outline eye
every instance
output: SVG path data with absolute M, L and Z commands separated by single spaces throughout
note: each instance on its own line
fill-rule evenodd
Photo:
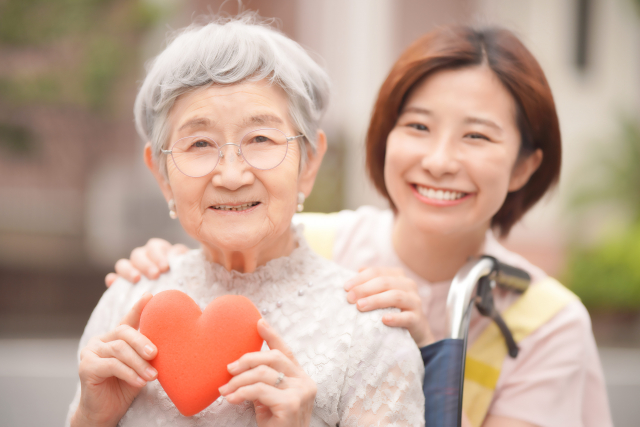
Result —
M 489 141 L 491 141 L 491 139 L 484 135 L 476 132 L 472 133 L 470 133 L 466 135 L 465 136 L 472 139 L 483 139 Z
M 249 144 L 262 144 L 272 142 L 272 139 L 267 136 L 263 135 L 257 135 L 248 139 L 247 142 Z
M 427 131 L 429 130 L 428 127 L 423 124 L 419 123 L 410 123 L 405 126 L 407 126 L 413 128 L 420 131 Z
M 192 145 L 193 148 L 204 148 L 208 147 L 212 145 L 209 141 L 202 139 L 198 139 L 200 140 L 196 140 Z

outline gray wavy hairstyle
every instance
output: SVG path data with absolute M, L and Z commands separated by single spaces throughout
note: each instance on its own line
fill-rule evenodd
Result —
M 306 158 L 307 143 L 315 153 L 318 126 L 328 104 L 330 82 L 327 74 L 300 45 L 277 31 L 255 13 L 245 13 L 233 18 L 210 17 L 206 23 L 195 23 L 176 33 L 162 52 L 148 64 L 146 77 L 138 93 L 134 107 L 134 114 L 137 131 L 143 140 L 151 142 L 153 157 L 157 159 L 160 170 L 166 176 L 166 156 L 161 156 L 161 151 L 168 143 L 169 124 L 167 118 L 172 106 L 180 95 L 211 84 L 229 85 L 246 81 L 258 81 L 264 79 L 281 87 L 288 97 L 290 115 L 297 131 L 306 137 L 299 141 L 303 163 Z

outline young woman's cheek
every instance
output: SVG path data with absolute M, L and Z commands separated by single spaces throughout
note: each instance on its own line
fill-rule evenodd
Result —
M 479 195 L 482 199 L 482 203 L 487 211 L 486 215 L 490 217 L 497 213 L 506 198 L 508 194 L 508 187 L 510 179 L 511 164 L 512 162 L 509 155 L 505 150 L 492 147 L 481 152 L 477 152 L 472 161 L 467 164 L 467 168 L 474 179 L 479 190 Z

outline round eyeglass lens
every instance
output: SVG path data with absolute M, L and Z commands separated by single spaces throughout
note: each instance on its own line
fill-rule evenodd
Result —
M 288 143 L 286 135 L 282 132 L 276 129 L 259 129 L 246 134 L 241 141 L 241 151 L 244 158 L 248 164 L 257 169 L 265 170 L 274 168 L 280 164 L 284 159 L 287 153 L 288 147 Z
M 177 141 L 172 148 L 172 157 L 177 168 L 186 175 L 192 177 L 201 177 L 210 173 L 217 165 L 219 158 L 219 147 L 212 139 L 202 136 L 189 136 L 181 139 Z

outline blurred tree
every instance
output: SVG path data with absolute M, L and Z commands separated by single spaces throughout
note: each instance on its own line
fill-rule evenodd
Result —
M 69 104 L 105 111 L 115 96 L 114 84 L 121 75 L 137 64 L 136 57 L 140 36 L 162 16 L 163 11 L 156 3 L 140 0 L 5 0 L 0 2 L 0 52 L 9 66 L 0 69 L 0 95 L 6 102 L 14 105 L 37 104 Z
M 564 281 L 582 300 L 589 309 L 598 311 L 635 312 L 640 311 L 640 128 L 636 120 L 624 119 L 618 136 L 612 144 L 599 144 L 600 148 L 588 168 L 582 175 L 592 179 L 582 181 L 583 186 L 577 191 L 572 206 L 581 208 L 605 203 L 626 209 L 631 218 L 631 224 L 605 236 L 589 247 L 576 246 L 570 249 Z
M 581 173 L 581 180 L 583 184 L 576 192 L 572 200 L 572 206 L 581 208 L 604 202 L 612 202 L 624 206 L 629 212 L 635 222 L 640 222 L 640 128 L 636 120 L 627 117 L 621 121 L 621 129 L 619 135 L 614 138 L 613 150 L 610 144 L 599 144 L 596 154 L 590 162 Z M 586 178 L 591 174 L 591 179 Z

